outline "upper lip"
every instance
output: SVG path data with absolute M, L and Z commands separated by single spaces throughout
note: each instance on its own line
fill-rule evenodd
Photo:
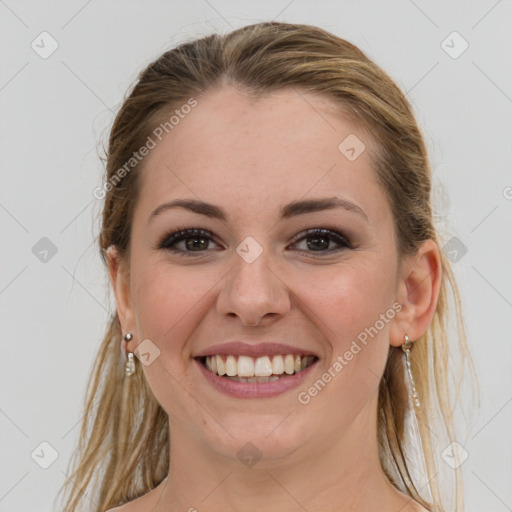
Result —
M 194 357 L 201 357 L 215 355 L 240 355 L 252 357 L 258 357 L 290 354 L 299 355 L 311 355 L 317 357 L 316 354 L 309 350 L 290 345 L 273 342 L 247 343 L 240 341 L 233 341 L 211 346 L 195 354 Z

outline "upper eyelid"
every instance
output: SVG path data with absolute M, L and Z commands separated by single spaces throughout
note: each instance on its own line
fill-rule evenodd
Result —
M 157 245 L 157 248 L 167 249 L 171 249 L 172 245 L 165 246 L 166 241 L 172 237 L 174 238 L 172 244 L 177 243 L 194 236 L 202 236 L 208 238 L 216 244 L 220 246 L 218 237 L 214 233 L 207 229 L 201 228 L 177 228 L 177 229 L 163 237 Z M 336 229 L 323 227 L 303 229 L 293 237 L 291 245 L 295 244 L 310 236 L 317 234 L 325 234 L 332 237 L 331 238 L 334 242 L 342 246 L 345 245 L 345 247 L 352 248 L 353 246 L 351 242 L 347 236 Z M 185 251 L 178 249 L 177 252 L 195 253 L 196 251 Z M 336 239 L 340 239 L 345 243 L 343 243 Z M 330 252 L 328 251 L 319 251 L 322 252 Z M 199 253 L 204 251 L 197 251 Z
M 168 239 L 174 238 L 173 243 L 195 236 L 204 236 L 210 239 L 216 243 L 218 243 L 218 237 L 214 233 L 209 230 L 201 228 L 178 228 L 166 234 L 161 238 L 156 247 L 160 247 L 167 242 Z
M 309 236 L 312 236 L 316 234 L 325 234 L 331 237 L 331 241 L 332 240 L 341 245 L 349 248 L 353 248 L 353 245 L 349 238 L 344 234 L 334 229 L 326 228 L 311 228 L 302 231 L 295 236 L 292 241 L 292 245 L 295 244 Z M 320 251 L 323 252 L 330 252 L 328 251 Z M 339 239 L 343 240 L 341 243 Z

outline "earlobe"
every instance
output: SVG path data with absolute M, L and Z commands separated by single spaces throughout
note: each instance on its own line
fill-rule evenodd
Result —
M 398 288 L 398 300 L 403 306 L 401 310 L 396 316 L 391 327 L 390 338 L 391 345 L 398 346 L 403 345 L 404 334 L 407 334 L 411 341 L 417 340 L 426 332 L 431 322 L 437 306 L 442 276 L 442 269 L 439 248 L 435 240 L 426 240 L 418 249 L 414 255 L 408 256 L 402 267 L 403 271 Z
M 123 332 L 133 331 L 133 318 L 131 305 L 130 286 L 129 272 L 124 261 L 119 254 L 118 249 L 114 246 L 110 246 L 106 252 L 106 258 L 111 285 L 114 293 L 116 304 L 117 313 L 120 321 Z

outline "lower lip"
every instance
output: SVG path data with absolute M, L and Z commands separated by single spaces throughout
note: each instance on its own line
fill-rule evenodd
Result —
M 218 390 L 228 395 L 243 398 L 259 398 L 275 396 L 297 387 L 301 384 L 306 377 L 310 374 L 317 361 L 316 361 L 305 369 L 295 374 L 267 383 L 245 383 L 233 381 L 215 374 L 207 369 L 201 362 L 196 359 L 195 361 L 199 366 L 201 371 L 209 383 Z

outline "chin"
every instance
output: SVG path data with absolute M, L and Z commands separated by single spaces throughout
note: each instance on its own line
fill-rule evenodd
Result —
M 251 467 L 250 461 L 254 462 L 257 458 L 259 467 L 270 467 L 281 464 L 306 446 L 310 437 L 307 433 L 309 428 L 297 419 L 296 415 L 287 411 L 286 413 L 258 415 L 245 414 L 225 421 L 227 432 L 221 428 L 214 437 L 207 435 L 204 441 L 212 447 L 215 452 L 228 459 L 238 459 L 241 463 Z

